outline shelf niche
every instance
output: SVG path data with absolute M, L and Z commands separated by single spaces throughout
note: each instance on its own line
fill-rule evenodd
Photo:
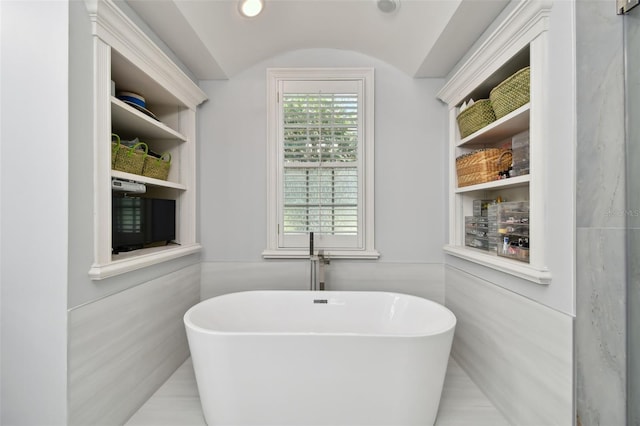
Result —
M 88 274 L 92 280 L 104 279 L 198 252 L 201 248 L 196 237 L 196 107 L 207 99 L 201 89 L 119 9 L 113 0 L 84 0 L 91 20 L 94 39 L 94 203 L 94 261 Z M 176 244 L 141 249 L 116 255 L 112 254 L 111 227 L 112 177 L 147 184 L 147 196 L 176 200 Z M 159 154 L 167 152 L 171 155 L 171 167 L 167 181 L 111 170 L 111 133 L 117 133 L 123 141 L 137 138 Z M 155 119 L 123 102 L 112 94 L 112 81 L 117 91 L 128 91 L 138 93 L 144 96 L 147 109 L 155 115 Z
M 547 76 L 546 58 L 548 21 L 552 2 L 521 2 L 469 57 L 446 83 L 437 97 L 449 105 L 449 242 L 444 248 L 445 253 L 534 283 L 546 285 L 551 282 L 551 274 L 546 265 L 545 241 L 546 229 L 544 186 L 548 178 L 543 159 L 547 148 L 547 127 L 543 113 L 547 101 L 545 91 Z M 508 201 L 530 201 L 530 233 L 531 249 L 528 263 L 498 256 L 491 252 L 465 246 L 465 216 L 473 216 L 473 199 L 496 199 L 497 195 Z M 509 142 L 510 138 L 527 130 L 529 134 L 530 174 L 457 188 L 456 159 L 459 155 L 478 149 L 496 147 Z M 462 103 L 469 100 L 489 99 L 490 90 L 519 70 L 529 66 L 531 71 L 530 102 L 461 140 L 456 118 Z

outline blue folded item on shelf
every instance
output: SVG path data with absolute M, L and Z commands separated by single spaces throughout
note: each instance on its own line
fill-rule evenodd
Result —
M 117 98 L 154 119 L 158 120 L 156 116 L 150 111 L 146 107 L 146 101 L 144 97 L 136 93 L 132 92 L 127 92 L 123 91 L 117 93 Z

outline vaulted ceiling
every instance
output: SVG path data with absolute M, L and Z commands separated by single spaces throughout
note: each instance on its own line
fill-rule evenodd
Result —
M 442 77 L 446 75 L 510 1 L 506 0 L 399 0 L 399 7 L 392 13 L 381 12 L 377 7 L 376 0 L 266 0 L 263 12 L 255 18 L 245 18 L 238 13 L 238 0 L 126 0 L 127 4 L 133 9 L 199 79 L 226 79 L 263 60 L 288 51 L 311 48 L 330 48 L 355 51 L 377 58 L 394 66 L 413 77 Z

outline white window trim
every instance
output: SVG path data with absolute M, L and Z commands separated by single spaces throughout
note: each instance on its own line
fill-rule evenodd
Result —
M 331 80 L 358 79 L 364 82 L 363 97 L 364 113 L 362 154 L 364 159 L 364 174 L 362 195 L 363 217 L 363 237 L 362 246 L 357 249 L 333 250 L 325 250 L 325 254 L 333 258 L 366 259 L 376 259 L 380 256 L 375 248 L 374 239 L 374 121 L 374 68 L 268 68 L 267 73 L 267 247 L 262 254 L 264 258 L 309 258 L 308 249 L 295 249 L 279 247 L 278 230 L 279 221 L 278 216 L 279 205 L 277 185 L 279 172 L 277 110 L 278 87 L 282 80 Z

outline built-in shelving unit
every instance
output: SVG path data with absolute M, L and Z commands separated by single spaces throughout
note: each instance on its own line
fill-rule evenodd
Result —
M 196 237 L 196 107 L 206 99 L 206 95 L 120 10 L 112 0 L 84 0 L 91 18 L 94 39 L 94 262 L 88 275 L 93 279 L 102 279 L 194 253 L 201 249 Z M 147 185 L 147 195 L 157 198 L 176 200 L 176 244 L 146 248 L 125 253 L 112 254 L 111 241 L 111 178 L 134 181 Z M 117 133 L 122 140 L 139 140 L 146 143 L 154 153 L 170 153 L 171 165 L 167 181 L 111 169 L 111 133 Z M 116 92 L 123 91 L 134 92 L 144 96 L 147 110 L 152 113 L 153 117 L 123 102 L 113 94 L 112 84 Z
M 546 82 L 548 78 L 546 65 L 548 20 L 551 2 L 521 2 L 493 33 L 478 48 L 447 82 L 439 94 L 439 98 L 449 105 L 449 186 L 449 240 L 444 249 L 447 254 L 539 284 L 550 284 L 551 274 L 547 267 L 545 248 L 546 226 L 544 189 L 548 172 L 543 159 L 547 149 L 547 124 L 543 120 L 546 101 Z M 488 251 L 465 246 L 465 216 L 473 215 L 473 200 L 492 200 L 499 199 L 511 201 L 530 201 L 530 256 L 528 262 L 501 257 Z M 468 186 L 458 187 L 456 171 L 456 157 L 481 148 L 497 148 L 509 145 L 512 137 L 529 130 L 529 150 L 530 170 L 529 174 Z M 530 102 L 502 117 L 471 135 L 461 139 L 456 119 L 462 103 L 470 99 L 488 99 L 490 91 L 502 81 L 526 66 L 530 66 Z

